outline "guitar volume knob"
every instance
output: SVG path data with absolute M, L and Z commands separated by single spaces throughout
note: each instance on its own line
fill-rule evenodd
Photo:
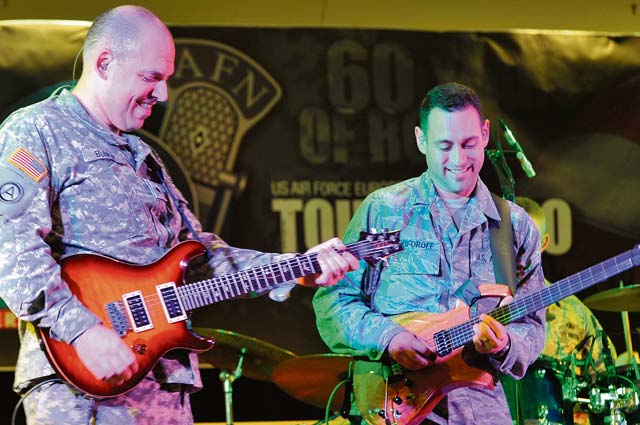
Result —
M 401 405 L 403 402 L 402 398 L 400 396 L 396 395 L 393 399 L 393 402 L 398 405 Z
M 135 340 L 131 348 L 137 354 L 142 355 L 146 353 L 147 349 L 148 348 L 146 343 L 143 342 L 145 341 L 139 340 Z

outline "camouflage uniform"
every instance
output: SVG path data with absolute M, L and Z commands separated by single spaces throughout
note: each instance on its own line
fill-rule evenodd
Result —
M 456 228 L 429 175 L 425 172 L 420 176 L 374 192 L 365 199 L 348 226 L 344 240 L 352 243 L 362 228 L 400 229 L 404 251 L 390 257 L 375 291 L 360 287 L 365 267 L 350 273 L 337 286 L 319 289 L 314 298 L 318 329 L 323 339 L 333 351 L 379 359 L 394 336 L 404 330 L 387 316 L 413 311 L 439 313 L 453 309 L 459 297 L 468 304 L 478 294 L 477 285 L 495 282 L 490 245 L 489 218 L 499 220 L 499 213 L 486 186 L 479 180 L 474 196 L 470 200 L 460 230 Z M 448 419 L 433 412 L 427 418 L 436 423 L 465 424 L 512 424 L 502 386 L 498 383 L 494 389 L 465 387 L 448 392 L 447 401 Z M 544 344 L 544 310 L 515 321 L 507 327 L 512 343 L 505 358 L 499 361 L 489 356 L 475 355 L 486 363 L 489 370 L 519 377 L 523 376 L 529 364 L 537 358 Z M 517 296 L 543 288 L 544 284 L 540 260 L 540 240 L 537 228 L 523 209 L 510 202 L 517 270 L 522 277 L 518 283 Z
M 22 393 L 38 381 L 54 373 L 38 343 L 33 323 L 49 328 L 52 338 L 71 343 L 85 330 L 99 322 L 97 317 L 80 303 L 61 278 L 57 261 L 69 255 L 90 252 L 137 264 L 145 264 L 157 260 L 171 247 L 191 236 L 176 206 L 163 187 L 152 178 L 146 160 L 152 151 L 138 136 L 114 133 L 94 120 L 70 92 L 64 91 L 59 95 L 18 111 L 7 119 L 0 130 L 0 295 L 20 320 L 21 347 L 15 377 L 15 391 Z M 282 259 L 282 255 L 232 248 L 215 235 L 201 232 L 201 225 L 188 209 L 185 200 L 171 181 L 167 178 L 169 188 L 182 205 L 188 220 L 213 252 L 210 264 L 217 274 L 226 274 L 243 268 L 265 264 Z M 165 388 L 171 388 L 182 401 L 184 393 L 201 387 L 196 353 L 191 353 L 175 359 L 161 359 L 150 375 Z M 176 403 L 154 406 L 158 418 L 164 418 L 169 410 L 177 411 Z M 115 415 L 125 414 L 118 423 L 133 423 L 123 410 L 114 409 Z M 142 407 L 150 405 L 150 397 L 140 401 Z M 128 410 L 135 418 L 138 408 Z M 34 405 L 36 395 L 32 395 L 30 407 Z M 134 398 L 137 391 L 123 397 Z M 61 417 L 57 423 L 69 423 Z M 46 402 L 39 409 L 48 409 Z
M 602 351 L 602 337 L 607 337 L 600 332 L 604 330 L 593 313 L 575 296 L 570 296 L 549 306 L 546 315 L 546 331 L 547 339 L 542 354 L 560 361 L 568 361 L 568 356 L 574 352 L 578 360 L 584 360 L 590 357 L 593 362 L 591 372 L 603 372 L 606 368 Z M 612 342 L 608 339 L 613 361 L 616 357 L 616 352 Z

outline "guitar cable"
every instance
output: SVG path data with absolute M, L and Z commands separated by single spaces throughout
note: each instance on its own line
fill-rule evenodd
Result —
M 40 382 L 35 385 L 23 394 L 21 395 L 19 400 L 16 404 L 13 410 L 11 422 L 12 425 L 16 425 L 16 421 L 17 415 L 19 409 L 22 405 L 27 396 L 37 389 L 46 384 L 53 383 L 66 383 L 62 379 L 58 378 L 51 378 Z M 26 411 L 25 416 L 26 418 Z

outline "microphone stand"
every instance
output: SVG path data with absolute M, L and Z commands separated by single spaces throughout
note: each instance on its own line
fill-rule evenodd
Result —
M 515 201 L 515 181 L 511 171 L 506 161 L 503 149 L 501 143 L 500 136 L 494 138 L 496 146 L 496 149 L 485 149 L 486 155 L 497 174 L 502 192 L 502 197 L 507 200 Z
M 511 201 L 515 202 L 515 181 L 511 171 L 506 161 L 503 149 L 501 143 L 500 136 L 492 138 L 495 140 L 496 149 L 485 149 L 485 153 L 496 173 L 498 177 L 502 192 L 502 198 Z M 525 425 L 524 414 L 521 403 L 523 398 L 521 380 L 513 380 L 513 393 L 514 403 L 516 410 L 514 419 L 517 425 Z

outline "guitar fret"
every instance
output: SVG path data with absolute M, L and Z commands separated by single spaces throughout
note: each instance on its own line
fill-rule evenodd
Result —
M 281 262 L 276 263 L 276 264 L 278 268 L 279 275 L 278 276 L 275 280 L 276 282 L 279 280 L 284 280 L 284 270 L 283 270 Z
M 255 268 L 254 270 L 253 268 L 254 280 L 258 283 L 256 284 L 260 285 L 260 276 Z
M 184 287 L 179 288 L 179 290 L 183 299 L 183 304 L 186 306 L 187 310 L 192 310 L 195 308 L 193 302 L 188 286 L 184 286 Z
M 243 293 L 240 286 L 238 284 L 237 280 L 232 278 L 229 278 L 228 281 L 231 286 L 231 284 L 235 287 L 236 291 L 236 294 L 240 295 L 243 294 Z
M 275 272 L 273 268 L 273 264 L 269 264 L 265 267 L 268 271 L 265 275 L 267 282 L 274 281 L 275 279 Z
M 302 268 L 305 272 L 305 274 L 311 274 L 315 272 L 316 271 L 314 267 L 314 265 L 311 258 L 311 255 L 309 255 L 305 256 L 308 264 L 308 266 Z
M 257 291 L 261 288 L 259 284 L 254 285 L 254 284 L 248 272 L 247 271 L 244 271 L 240 272 L 245 280 L 246 280 L 248 285 L 251 289 L 251 291 Z
M 202 282 L 201 285 L 203 289 L 203 295 L 206 299 L 205 300 L 207 303 L 208 304 L 212 303 L 214 301 L 209 287 L 207 284 L 209 281 L 205 282 Z
M 220 290 L 220 286 L 217 286 L 213 288 L 213 291 L 214 297 L 217 303 L 218 302 L 224 300 L 222 297 Z
M 298 266 L 298 270 L 301 276 L 302 274 L 303 276 L 303 267 L 301 262 L 300 259 L 301 256 L 300 255 L 296 255 L 295 257 L 295 261 L 296 261 Z
M 291 261 L 287 261 L 285 264 L 288 268 L 289 277 L 284 280 L 288 281 L 293 280 L 297 277 L 292 267 L 292 263 Z
M 222 292 L 224 292 L 224 298 L 226 299 L 230 299 L 231 297 L 231 295 L 229 293 L 229 286 L 227 285 L 222 285 Z
M 229 283 L 228 282 L 225 286 L 226 289 L 230 295 L 227 299 L 234 298 L 240 294 L 237 294 L 234 289 L 234 285 Z

